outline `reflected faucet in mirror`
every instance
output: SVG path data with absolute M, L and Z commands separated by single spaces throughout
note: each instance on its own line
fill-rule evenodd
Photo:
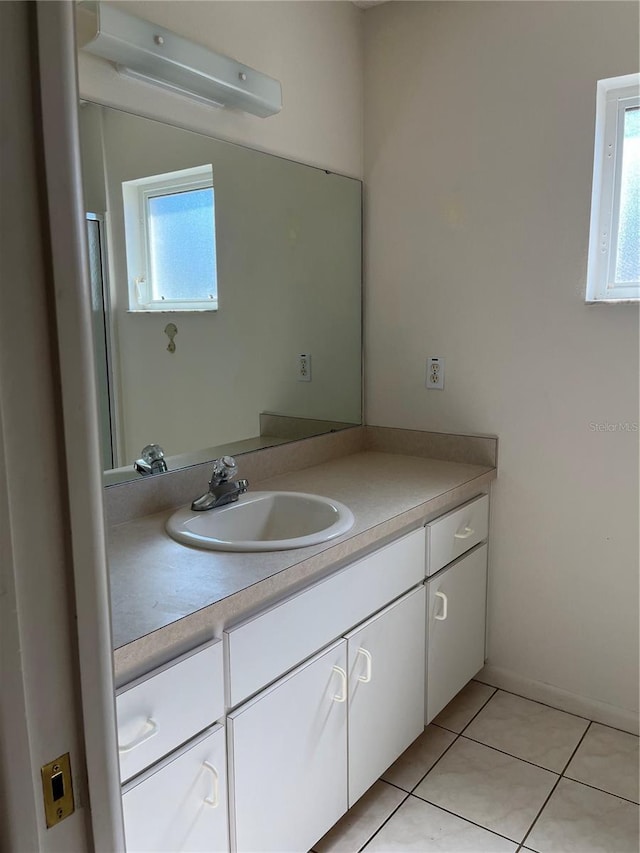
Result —
M 165 461 L 163 448 L 157 444 L 145 445 L 141 453 L 141 458 L 136 460 L 133 467 L 140 474 L 144 476 L 163 473 L 168 470 L 166 461 Z
M 204 511 L 223 506 L 238 500 L 239 495 L 247 491 L 249 483 L 246 479 L 233 480 L 238 471 L 237 465 L 234 458 L 230 456 L 224 456 L 218 459 L 214 460 L 212 476 L 209 485 L 209 491 L 193 502 L 190 508 L 194 511 Z

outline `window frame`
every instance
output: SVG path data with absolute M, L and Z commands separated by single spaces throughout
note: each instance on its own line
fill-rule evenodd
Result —
M 615 270 L 617 258 L 624 134 L 624 121 L 626 109 L 640 107 L 640 72 L 620 77 L 598 80 L 597 92 L 593 179 L 587 274 L 586 301 L 590 303 L 611 303 L 616 304 L 640 301 L 640 282 L 620 283 L 615 282 Z
M 126 253 L 128 277 L 129 313 L 216 312 L 218 308 L 217 264 L 212 297 L 187 300 L 157 299 L 153 297 L 152 267 L 148 215 L 148 200 L 155 197 L 210 188 L 214 194 L 214 231 L 213 236 L 215 253 L 217 261 L 215 217 L 215 191 L 211 163 L 202 166 L 126 181 L 122 185 L 124 209 Z

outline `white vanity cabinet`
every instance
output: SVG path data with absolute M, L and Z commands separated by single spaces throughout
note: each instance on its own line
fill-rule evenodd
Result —
M 487 579 L 487 544 L 480 544 L 488 536 L 488 496 L 483 495 L 427 525 L 427 660 L 426 723 L 430 722 L 484 665 L 485 653 L 486 599 Z
M 488 514 L 488 496 L 482 495 L 224 630 L 224 644 L 217 640 L 119 690 L 117 700 L 127 853 L 178 850 L 245 853 L 299 853 L 311 849 L 422 732 L 423 728 L 484 665 Z
M 424 724 L 424 689 L 425 589 L 423 585 L 398 600 L 228 716 L 232 849 L 239 853 L 301 851 L 309 850 L 382 774 L 387 767 L 421 734 Z
M 230 788 L 231 849 L 239 853 L 305 851 L 326 833 L 424 729 L 425 626 L 424 529 L 411 533 L 228 632 L 229 643 L 231 695 L 238 695 L 264 681 L 274 656 L 290 667 L 309 646 L 311 636 L 333 644 L 227 715 Z M 244 634 L 251 637 L 254 654 L 250 660 Z

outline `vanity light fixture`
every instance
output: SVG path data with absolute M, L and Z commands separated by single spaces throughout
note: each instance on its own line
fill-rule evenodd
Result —
M 81 49 L 113 62 L 121 73 L 203 102 L 220 107 L 232 107 L 263 118 L 278 113 L 282 107 L 281 83 L 264 74 L 175 34 L 169 30 L 128 14 L 120 9 L 96 0 L 83 0 L 77 6 L 77 26 L 78 44 Z

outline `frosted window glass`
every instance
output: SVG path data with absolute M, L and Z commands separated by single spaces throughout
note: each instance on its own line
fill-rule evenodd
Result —
M 214 192 L 212 187 L 157 196 L 148 198 L 149 247 L 153 298 L 171 300 L 202 300 L 213 299 L 217 296 L 216 275 L 214 205 Z
M 640 281 L 640 108 L 636 107 L 625 110 L 623 153 L 621 177 L 620 205 L 615 277 L 616 284 Z

